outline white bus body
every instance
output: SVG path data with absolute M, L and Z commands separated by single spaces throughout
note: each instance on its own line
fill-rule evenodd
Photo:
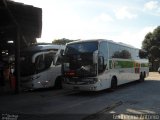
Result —
M 112 88 L 113 89 L 117 86 L 126 83 L 140 79 L 142 81 L 143 81 L 145 77 L 149 75 L 148 60 L 146 59 L 140 59 L 139 56 L 139 49 L 133 47 L 128 45 L 107 40 L 99 39 L 101 40 L 90 40 L 74 42 L 67 44 L 64 53 L 64 57 L 62 68 L 63 79 L 64 79 L 63 83 L 63 87 L 67 89 L 70 89 L 84 91 L 96 91 L 103 90 L 108 88 Z
M 56 88 L 61 87 L 61 78 L 60 80 L 61 72 L 61 63 L 59 63 L 60 52 L 64 50 L 64 46 L 58 45 L 48 44 L 44 44 L 46 45 L 35 45 L 26 49 L 22 51 L 21 58 L 21 88 L 23 89 L 30 90 L 41 88 L 58 87 Z

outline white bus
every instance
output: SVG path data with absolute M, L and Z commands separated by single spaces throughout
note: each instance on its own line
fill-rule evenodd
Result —
M 61 64 L 59 60 L 60 51 L 61 53 L 64 49 L 64 46 L 59 45 L 47 44 L 39 44 L 32 46 L 22 50 L 21 55 L 21 73 L 20 71 L 21 79 L 21 88 L 24 89 L 28 89 L 26 90 L 33 89 L 44 88 L 53 87 L 53 86 L 58 88 L 62 87 L 61 86 Z
M 109 88 L 114 89 L 119 85 L 130 82 L 136 80 L 144 81 L 144 78 L 149 75 L 148 60 L 146 59 L 140 59 L 139 56 L 139 49 L 132 47 L 132 46 L 121 43 L 117 43 L 109 40 L 97 39 L 99 40 L 88 40 L 73 42 L 66 45 L 66 48 L 63 55 L 63 59 L 62 72 L 64 78 L 63 84 L 62 84 L 64 88 L 83 91 L 97 91 Z

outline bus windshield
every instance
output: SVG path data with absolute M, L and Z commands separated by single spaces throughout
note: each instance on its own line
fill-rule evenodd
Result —
M 34 74 L 36 69 L 35 70 L 35 66 L 32 62 L 32 56 L 33 54 L 28 52 L 28 54 L 26 51 L 25 53 L 21 53 L 20 62 L 21 66 L 20 64 L 21 68 L 20 75 L 22 76 L 26 76 L 33 75 Z
M 35 74 L 36 74 L 43 71 L 47 69 L 51 66 L 51 64 L 53 61 L 54 54 L 51 52 L 46 53 L 48 54 L 40 54 L 35 58 L 35 62 L 32 61 L 33 55 L 35 54 L 30 54 L 26 53 L 21 55 L 21 76 L 29 76 Z
M 68 44 L 66 47 L 65 53 L 64 55 L 63 70 L 65 73 L 63 74 L 70 75 L 70 72 L 74 74 L 76 76 L 82 77 L 85 76 L 95 76 L 96 74 L 96 66 L 93 62 L 93 56 L 94 50 L 95 52 L 98 48 L 98 42 L 80 42 L 82 43 Z

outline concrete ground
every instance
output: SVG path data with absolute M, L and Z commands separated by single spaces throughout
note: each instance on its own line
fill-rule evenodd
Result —
M 116 91 L 112 92 L 106 90 L 98 92 L 79 92 L 67 90 L 56 90 L 52 89 L 38 90 L 30 92 L 25 92 L 18 95 L 11 94 L 9 95 L 0 95 L 0 117 L 3 120 L 9 119 L 8 118 L 12 119 L 25 120 L 48 120 L 52 119 L 57 120 L 104 120 L 118 119 L 122 118 L 119 115 L 125 116 L 129 114 L 133 115 L 142 114 L 160 114 L 160 93 L 159 95 L 160 87 L 160 74 L 156 73 L 150 73 L 150 75 L 143 83 L 135 82 L 131 83 L 118 87 Z M 155 116 L 156 119 L 160 116 Z
M 122 120 L 120 119 L 127 120 L 160 120 L 160 92 L 159 94 L 160 88 L 160 74 L 156 72 L 150 72 L 150 76 L 145 79 L 146 80 L 141 87 L 139 86 L 134 86 L 127 89 L 131 92 L 126 92 L 124 93 L 120 92 L 123 96 L 124 97 L 120 99 L 122 100 L 117 104 L 113 105 L 111 109 L 106 108 L 99 112 L 91 115 L 86 119 L 84 120 L 100 120 L 115 119 Z M 118 91 L 117 94 L 119 94 L 120 93 Z

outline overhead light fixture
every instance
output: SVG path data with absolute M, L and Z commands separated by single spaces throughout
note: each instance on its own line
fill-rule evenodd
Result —
M 6 42 L 9 44 L 13 44 L 15 42 L 12 40 Z

